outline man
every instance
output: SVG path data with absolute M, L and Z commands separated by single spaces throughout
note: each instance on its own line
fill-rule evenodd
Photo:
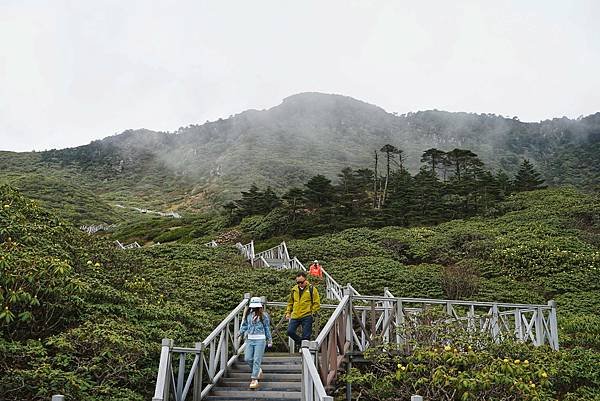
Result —
M 311 336 L 314 316 L 320 309 L 320 299 L 318 290 L 309 283 L 305 272 L 299 272 L 296 276 L 296 284 L 292 287 L 285 313 L 289 323 L 287 333 L 289 337 L 293 339 L 299 347 L 303 340 L 309 340 Z M 296 332 L 299 326 L 302 326 L 302 336 L 299 336 Z
M 309 270 L 309 275 L 317 278 L 321 279 L 323 278 L 323 274 L 322 267 L 319 263 L 318 260 L 314 260 L 314 262 L 310 265 Z

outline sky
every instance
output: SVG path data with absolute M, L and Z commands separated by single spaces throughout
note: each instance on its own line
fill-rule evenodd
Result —
M 210 0 L 173 1 L 97 0 L 0 0 L 0 150 L 27 151 L 78 146 L 129 129 L 145 128 L 173 132 L 180 127 L 225 118 L 248 109 L 264 109 L 278 105 L 286 97 L 296 93 L 316 91 L 350 96 L 398 113 L 431 109 L 499 114 L 531 122 L 561 116 L 574 118 L 600 111 L 600 0 L 435 1 L 431 0 Z

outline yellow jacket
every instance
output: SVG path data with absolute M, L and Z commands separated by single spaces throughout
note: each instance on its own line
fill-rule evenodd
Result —
M 313 286 L 308 282 L 300 298 L 299 288 L 298 285 L 294 285 L 291 290 L 288 300 L 288 304 L 285 312 L 286 315 L 291 314 L 291 319 L 298 319 L 318 312 L 320 308 L 320 297 L 317 288 Z M 310 287 L 312 287 L 312 304 L 311 301 Z

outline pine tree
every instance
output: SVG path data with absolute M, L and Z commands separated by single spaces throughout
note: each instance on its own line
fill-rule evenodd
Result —
M 436 170 L 443 162 L 444 157 L 446 153 L 440 150 L 434 148 L 430 148 L 423 153 L 420 161 L 428 165 L 430 170 L 433 174 L 433 175 L 437 176 L 437 172 Z
M 519 170 L 516 175 L 514 181 L 514 187 L 516 191 L 528 191 L 545 188 L 544 180 L 540 178 L 540 174 L 536 171 L 532 164 L 526 159 L 522 163 Z
M 379 206 L 380 207 L 384 205 L 387 197 L 387 193 L 391 169 L 390 165 L 392 160 L 396 161 L 395 160 L 395 156 L 398 155 L 399 161 L 399 166 L 401 171 L 403 169 L 402 164 L 402 155 L 403 151 L 389 144 L 385 144 L 379 151 L 386 153 L 386 177 L 385 184 L 382 197 Z
M 282 197 L 283 202 L 284 200 L 284 205 L 287 210 L 289 215 L 291 215 L 291 220 L 292 222 L 296 221 L 297 215 L 299 214 L 299 210 L 305 206 L 304 191 L 299 188 L 290 188 Z
M 310 206 L 318 208 L 332 205 L 334 197 L 334 189 L 329 179 L 322 175 L 315 175 L 305 185 L 306 189 L 305 192 L 305 196 Z

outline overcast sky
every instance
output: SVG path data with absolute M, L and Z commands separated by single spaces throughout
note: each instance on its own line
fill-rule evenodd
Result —
M 399 113 L 428 109 L 456 111 L 489 112 L 531 121 L 563 116 L 574 117 L 600 111 L 600 0 L 433 1 L 267 0 L 158 1 L 100 0 L 0 0 L 0 150 L 28 151 L 77 146 L 132 128 L 173 131 L 181 126 L 213 120 L 252 108 L 261 109 L 275 106 L 292 93 L 315 91 L 348 95 Z

